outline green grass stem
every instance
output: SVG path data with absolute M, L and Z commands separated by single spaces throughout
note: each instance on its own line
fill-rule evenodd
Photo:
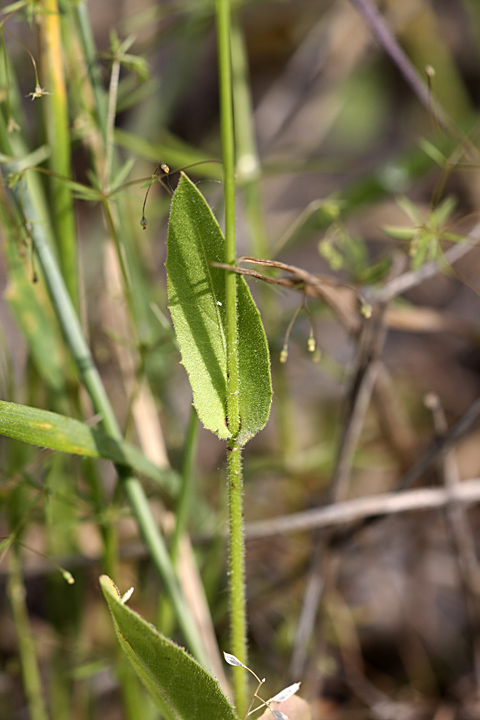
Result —
M 109 190 L 112 178 L 114 151 L 114 136 L 116 111 L 121 64 L 119 57 L 114 57 L 111 68 L 108 99 L 107 122 L 107 127 L 105 147 L 106 154 L 103 183 L 105 192 Z
M 230 592 L 231 652 L 244 663 L 247 664 L 247 634 L 245 588 L 245 550 L 243 516 L 243 486 L 241 448 L 236 440 L 239 430 L 239 414 L 238 391 L 239 387 L 238 364 L 237 285 L 236 274 L 226 272 L 225 276 L 226 288 L 227 396 L 227 413 L 228 425 L 233 437 L 229 444 L 227 461 L 228 465 L 230 550 L 229 554 Z M 222 149 L 224 168 L 225 218 L 225 236 L 226 240 L 225 263 L 234 265 L 236 261 L 235 220 L 235 155 L 232 96 L 231 39 L 231 13 L 230 0 L 217 0 L 217 26 Z M 234 690 L 237 712 L 242 717 L 247 707 L 247 686 L 246 673 L 237 671 L 234 675 Z
M 232 54 L 232 84 L 235 137 L 237 182 L 242 189 L 242 193 L 245 206 L 245 213 L 250 233 L 251 247 L 251 255 L 258 257 L 268 257 L 268 254 L 262 204 L 261 175 L 261 166 L 257 147 L 253 117 L 253 106 L 249 78 L 248 61 L 243 32 L 237 11 L 232 16 L 231 34 Z
M 26 592 L 21 573 L 21 566 L 17 548 L 14 548 L 10 556 L 10 564 L 8 584 L 8 594 L 12 610 L 19 648 L 19 653 L 24 686 L 31 720 L 49 720 L 42 693 L 42 683 L 36 656 L 35 644 L 29 621 L 26 599 Z
M 180 544 L 187 527 L 192 492 L 194 463 L 198 441 L 198 433 L 200 425 L 196 410 L 192 405 L 185 443 L 181 476 L 181 485 L 175 509 L 175 525 L 170 544 L 170 561 L 175 569 L 179 552 Z M 158 612 L 158 626 L 164 634 L 170 635 L 173 624 L 173 617 L 170 603 L 167 598 L 161 597 Z
M 170 556 L 174 566 L 178 555 L 180 542 L 187 526 L 192 490 L 194 465 L 198 441 L 199 423 L 198 417 L 195 409 L 192 405 L 185 443 L 181 477 L 181 486 L 176 507 L 176 520 L 175 527 L 170 547 Z
M 92 90 L 94 98 L 94 108 L 96 125 L 99 129 L 105 144 L 107 133 L 107 101 L 97 60 L 97 54 L 94 37 L 89 18 L 87 4 L 84 0 L 80 0 L 79 2 L 73 3 L 74 21 L 84 56 L 89 80 Z

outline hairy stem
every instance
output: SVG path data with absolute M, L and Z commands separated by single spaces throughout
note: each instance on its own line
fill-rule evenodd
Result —
M 240 427 L 238 393 L 239 386 L 238 365 L 237 288 L 236 274 L 227 272 L 225 276 L 226 287 L 227 363 L 227 418 L 232 437 L 229 448 L 228 457 L 229 518 L 230 540 L 229 568 L 230 572 L 230 607 L 232 652 L 246 665 L 247 658 L 245 588 L 244 541 L 243 512 L 243 487 L 241 451 L 237 438 Z M 217 22 L 221 125 L 224 172 L 225 208 L 225 264 L 235 265 L 236 255 L 235 230 L 235 161 L 232 92 L 231 47 L 231 13 L 230 0 L 217 0 Z M 235 699 L 238 713 L 242 717 L 247 707 L 247 683 L 245 673 L 236 672 L 234 676 Z

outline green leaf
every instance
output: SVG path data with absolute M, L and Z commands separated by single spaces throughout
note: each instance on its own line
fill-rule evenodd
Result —
M 11 438 L 57 451 L 108 460 L 120 465 L 126 465 L 157 483 L 170 496 L 175 495 L 177 490 L 177 477 L 172 471 L 161 469 L 134 446 L 124 441 L 116 441 L 100 429 L 91 427 L 77 420 L 51 412 L 0 400 L 0 434 Z
M 166 264 L 168 279 L 169 306 L 182 356 L 182 361 L 189 376 L 195 406 L 202 423 L 219 437 L 226 439 L 231 435 L 227 425 L 227 400 L 225 282 L 224 270 L 210 266 L 224 261 L 224 236 L 206 201 L 193 183 L 183 173 L 172 200 L 168 239 L 168 255 Z M 240 430 L 238 441 L 243 444 L 265 426 L 269 414 L 272 394 L 268 348 L 260 317 L 244 279 L 238 275 L 237 281 L 238 295 L 237 299 Z
M 272 398 L 272 388 L 270 370 L 270 361 L 267 341 L 259 313 L 244 278 L 237 274 L 237 293 L 239 352 L 238 360 L 239 366 L 239 388 L 240 432 L 237 440 L 242 445 L 257 434 L 265 425 L 269 416 Z
M 172 201 L 168 237 L 168 254 L 166 263 L 168 282 L 169 307 L 181 351 L 183 363 L 188 374 L 192 388 L 195 407 L 204 426 L 222 438 L 231 437 L 226 422 L 226 395 L 227 391 L 225 325 L 225 280 L 223 271 L 209 266 L 211 262 L 222 262 L 224 258 L 224 239 L 218 224 L 201 194 L 186 176 L 182 176 Z
M 442 232 L 442 239 L 447 240 L 451 242 L 466 242 L 467 240 L 465 236 L 459 235 L 455 233 L 447 232 Z
M 133 158 L 129 158 L 115 174 L 110 190 L 110 194 L 114 193 L 125 183 L 127 178 L 130 173 L 135 162 Z
M 422 138 L 419 143 L 419 147 L 424 151 L 426 155 L 432 159 L 433 161 L 441 167 L 444 167 L 447 161 L 447 158 L 441 150 L 432 143 L 426 139 Z
M 163 636 L 152 626 L 126 605 L 130 592 L 122 597 L 111 579 L 103 574 L 99 580 L 111 613 L 119 642 L 145 686 L 167 720 L 238 720 L 238 716 L 217 682 L 210 674 L 181 648 Z
M 416 226 L 421 226 L 423 223 L 423 219 L 422 215 L 420 211 L 415 204 L 415 203 L 405 196 L 399 196 L 397 199 L 397 203 L 399 206 L 406 214 Z
M 103 198 L 102 192 L 97 188 L 70 179 L 66 177 L 61 180 L 72 192 L 75 198 L 87 202 L 100 202 Z
M 432 213 L 432 219 L 435 223 L 437 227 L 441 227 L 448 219 L 455 209 L 457 203 L 455 197 L 449 196 L 442 201 L 435 209 Z
M 415 236 L 417 232 L 417 228 L 411 228 L 400 226 L 385 225 L 381 227 L 385 233 L 389 236 L 395 239 L 402 240 L 412 240 Z

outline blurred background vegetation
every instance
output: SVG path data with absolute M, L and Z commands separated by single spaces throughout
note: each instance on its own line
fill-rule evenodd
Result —
M 389 31 L 417 70 L 429 101 L 422 102 L 355 5 L 347 0 L 239 0 L 234 3 L 233 51 L 238 199 L 238 254 L 278 260 L 359 288 L 375 309 L 372 337 L 346 329 L 324 301 L 312 298 L 291 328 L 287 364 L 279 361 L 289 322 L 302 300 L 302 294 L 252 281 L 271 349 L 275 393 L 270 423 L 245 450 L 247 554 L 250 665 L 274 693 L 289 681 L 300 680 L 315 717 L 478 718 L 480 689 L 478 511 L 454 506 L 395 515 L 342 538 L 337 529 L 287 531 L 273 527 L 255 540 L 251 523 L 316 508 L 326 503 L 390 492 L 446 428 L 467 417 L 467 432 L 414 479 L 419 485 L 438 486 L 480 476 L 479 430 L 467 412 L 480 393 L 479 251 L 473 247 L 452 265 L 443 258 L 449 247 L 467 249 L 478 241 L 480 58 L 480 6 L 476 0 L 385 0 L 378 5 Z M 178 354 L 167 308 L 165 269 L 169 194 L 158 183 L 151 187 L 146 208 L 147 228 L 140 227 L 146 186 L 160 160 L 174 169 L 220 156 L 214 3 L 210 0 L 20 1 L 1 8 L 0 115 L 1 209 L 0 398 L 98 422 L 69 354 L 30 243 L 32 218 L 46 230 L 124 435 L 162 467 L 181 472 L 187 449 L 192 449 L 190 388 Z M 2 437 L 0 441 L 0 718 L 153 719 L 156 712 L 120 657 L 97 579 L 102 570 L 111 572 L 122 592 L 135 585 L 131 604 L 165 633 L 184 643 L 110 464 L 53 453 Z M 200 623 L 212 623 L 220 649 L 228 651 L 224 444 L 200 429 L 187 494 L 187 531 L 175 553 L 182 585 Z M 212 162 L 187 169 L 222 221 L 221 166 Z M 168 538 L 174 526 L 175 501 L 152 482 L 144 481 L 153 512 Z M 376 306 L 382 288 L 410 272 L 417 273 L 407 291 L 394 293 L 387 309 Z M 319 350 L 313 357 L 306 347 L 312 326 Z M 76 583 L 67 585 L 54 564 L 70 570 Z M 420 268 L 438 260 L 438 271 L 423 277 Z M 35 209 L 22 215 L 27 196 Z

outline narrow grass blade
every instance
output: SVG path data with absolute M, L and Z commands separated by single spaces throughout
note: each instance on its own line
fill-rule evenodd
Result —
M 8 402 L 0 401 L 0 434 L 12 438 L 57 451 L 108 460 L 116 464 L 128 466 L 137 472 L 154 481 L 171 497 L 177 493 L 178 479 L 174 472 L 163 470 L 146 458 L 141 451 L 123 440 L 117 440 L 109 436 L 99 428 L 93 428 L 77 420 L 44 410 Z

